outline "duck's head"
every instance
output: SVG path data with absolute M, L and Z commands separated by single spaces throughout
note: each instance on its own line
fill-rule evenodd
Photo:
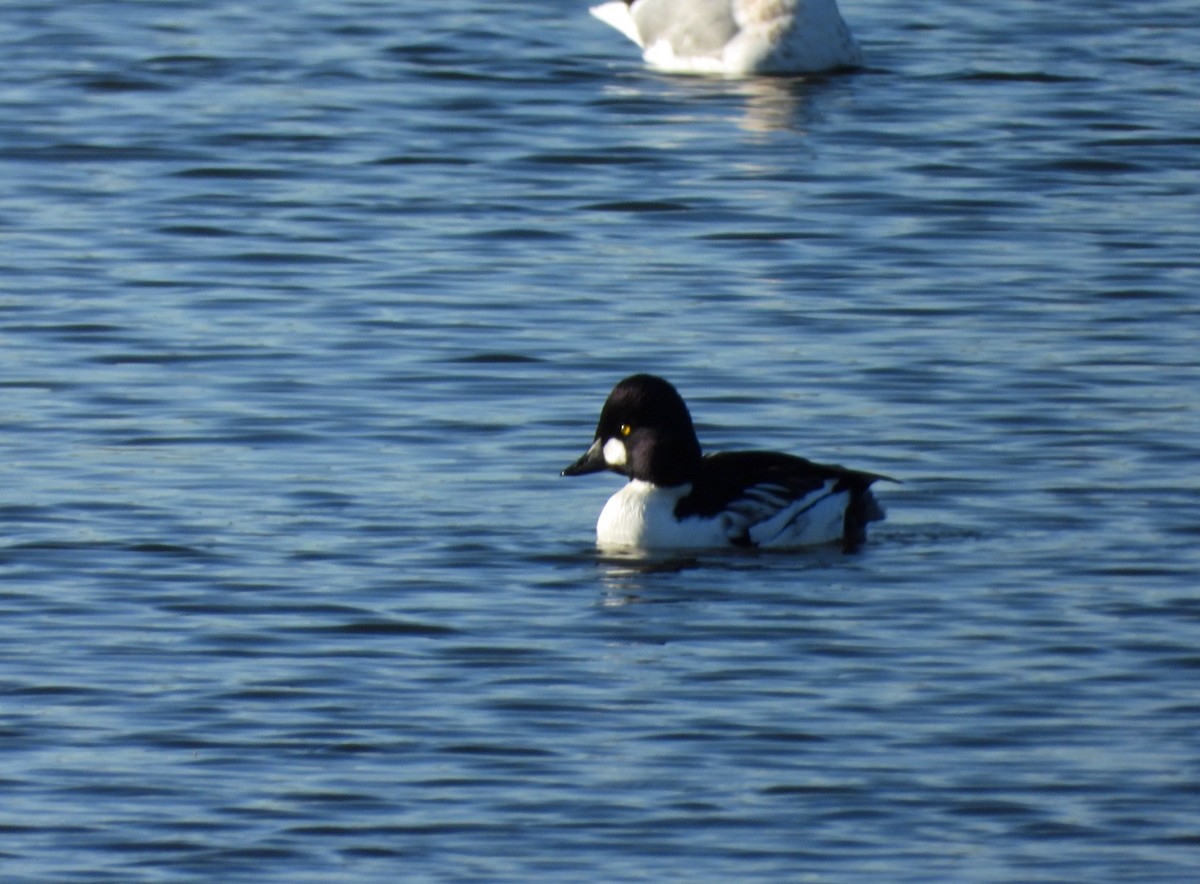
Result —
M 582 457 L 562 471 L 563 476 L 581 475 L 608 469 L 629 477 L 664 486 L 679 485 L 691 480 L 699 466 L 701 451 L 689 412 L 681 396 L 669 382 L 654 375 L 638 374 L 626 378 L 615 386 L 603 406 L 593 443 Z

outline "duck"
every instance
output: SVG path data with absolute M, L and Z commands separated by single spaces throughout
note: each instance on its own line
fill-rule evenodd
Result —
M 811 74 L 862 67 L 863 52 L 842 17 L 835 0 L 610 0 L 590 8 L 591 15 L 621 32 L 643 50 L 643 60 L 650 66 L 665 72 L 742 76 L 764 74 Z
M 844 552 L 854 552 L 866 541 L 867 525 L 886 515 L 870 488 L 877 480 L 896 481 L 884 475 L 813 462 L 787 453 L 758 450 L 703 454 L 687 404 L 673 385 L 661 377 L 645 373 L 629 376 L 617 383 L 603 405 L 593 441 L 584 454 L 560 472 L 562 476 L 577 476 L 608 470 L 627 477 L 627 483 L 607 500 L 596 524 L 596 545 L 603 551 L 699 550 L 729 548 L 790 549 L 840 543 Z

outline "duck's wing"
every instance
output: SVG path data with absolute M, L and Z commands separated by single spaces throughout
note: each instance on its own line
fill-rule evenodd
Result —
M 817 463 L 779 452 L 749 452 L 720 453 L 705 457 L 693 489 L 678 502 L 675 513 L 679 519 L 694 517 L 719 519 L 730 542 L 736 545 L 770 547 L 804 546 L 840 541 L 847 549 L 857 547 L 865 538 L 866 523 L 883 518 L 883 511 L 869 489 L 871 484 L 884 476 Z

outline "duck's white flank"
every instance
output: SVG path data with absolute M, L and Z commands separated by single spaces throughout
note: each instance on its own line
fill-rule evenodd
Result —
M 817 545 L 834 542 L 843 539 L 846 508 L 850 501 L 849 491 L 834 492 L 835 482 L 829 479 L 820 487 L 801 498 L 790 502 L 767 485 L 751 488 L 744 499 L 730 507 L 735 516 L 729 517 L 732 522 L 739 516 L 743 521 L 736 525 L 738 531 L 748 530 L 748 536 L 755 545 L 765 548 L 789 548 Z
M 695 549 L 727 546 L 737 538 L 746 536 L 757 547 L 784 549 L 833 543 L 842 539 L 849 492 L 833 492 L 834 482 L 830 481 L 801 499 L 787 502 L 767 486 L 750 489 L 746 496 L 715 517 L 676 519 L 676 504 L 692 490 L 692 484 L 664 488 L 642 480 L 631 480 L 608 500 L 597 521 L 597 544 L 603 549 Z

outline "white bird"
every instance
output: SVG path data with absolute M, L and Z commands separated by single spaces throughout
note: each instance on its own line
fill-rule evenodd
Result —
M 815 73 L 862 65 L 862 51 L 840 14 L 835 0 L 610 0 L 590 9 L 592 15 L 620 31 L 643 50 L 643 58 L 650 66 L 672 73 L 703 73 L 736 76 L 758 74 Z

